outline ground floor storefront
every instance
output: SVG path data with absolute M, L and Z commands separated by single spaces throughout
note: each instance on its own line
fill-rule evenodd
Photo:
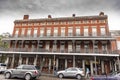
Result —
M 5 53 L 6 57 L 7 55 L 5 63 L 7 64 L 8 68 L 14 68 L 21 64 L 27 64 L 36 65 L 40 67 L 41 72 L 45 73 L 49 73 L 53 74 L 55 70 L 56 71 L 65 69 L 69 67 L 76 67 L 83 68 L 84 71 L 86 71 L 86 68 L 89 68 L 91 76 L 92 75 L 99 75 L 103 73 L 108 73 L 112 71 L 116 71 L 120 69 L 119 59 L 119 55 L 117 54 L 89 54 L 85 53 L 81 54 L 71 53 L 26 53 L 20 52 L 22 53 L 18 52 L 20 53 Z

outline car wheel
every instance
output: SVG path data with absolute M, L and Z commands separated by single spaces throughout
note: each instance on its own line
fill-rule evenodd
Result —
M 30 74 L 26 74 L 25 76 L 25 80 L 31 80 L 31 75 Z
M 63 74 L 60 73 L 58 76 L 59 78 L 63 78 Z
M 81 78 L 81 74 L 80 76 L 79 74 L 75 77 L 80 80 Z
M 8 72 L 6 73 L 5 74 L 5 79 L 10 79 L 11 78 L 11 74 L 12 73 Z

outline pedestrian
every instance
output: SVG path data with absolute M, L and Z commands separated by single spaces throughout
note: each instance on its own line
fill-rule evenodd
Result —
M 86 78 L 89 78 L 89 72 L 90 74 L 89 68 L 86 68 Z
M 56 77 L 57 70 L 56 69 L 56 65 L 54 68 L 54 74 Z

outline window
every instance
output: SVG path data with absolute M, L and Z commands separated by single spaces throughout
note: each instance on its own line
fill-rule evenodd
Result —
M 50 46 L 48 41 L 47 43 L 46 41 L 46 50 L 50 51 L 49 50 Z
M 68 45 L 68 52 L 72 52 L 73 51 L 72 47 L 72 43 L 69 42 Z
M 19 29 L 17 29 L 16 28 L 14 37 L 18 37 Z
M 99 52 L 98 48 L 98 44 L 96 44 L 95 43 L 94 48 L 95 53 L 98 53 Z
M 107 44 L 102 44 L 102 50 L 105 55 L 107 52 Z
M 46 24 L 48 25 L 52 25 L 52 22 L 47 22 Z
M 105 28 L 106 27 L 101 27 L 101 36 L 105 36 L 106 35 Z
M 61 36 L 65 36 L 65 27 L 62 27 L 61 30 Z
M 57 46 L 54 42 L 53 47 L 53 51 L 56 51 L 57 50 Z
M 72 36 L 73 35 L 73 31 L 72 27 L 69 27 L 68 30 L 68 36 Z
M 87 20 L 83 20 L 84 25 L 85 24 L 89 23 L 89 21 Z
M 25 28 L 22 28 L 21 35 L 23 37 L 25 32 Z
M 51 34 L 51 28 L 47 28 L 47 36 L 50 36 Z
M 99 20 L 99 23 L 105 23 L 105 20 Z
M 117 47 L 119 51 L 120 49 L 120 41 L 117 41 Z
M 34 31 L 34 37 L 37 37 L 37 28 L 35 28 Z
M 54 36 L 58 36 L 58 28 L 54 28 Z
M 40 31 L 40 37 L 43 37 L 44 35 L 44 28 L 41 28 Z
M 27 23 L 22 23 L 22 26 L 27 26 Z
M 59 24 L 59 22 L 54 22 L 55 25 Z
M 76 27 L 76 36 L 80 36 L 80 28 L 78 27 Z
M 69 21 L 68 24 L 74 24 L 74 21 Z
M 76 52 L 80 52 L 80 42 L 76 42 Z
M 82 22 L 80 21 L 75 21 L 75 24 L 80 24 Z
M 96 27 L 92 27 L 92 36 L 97 36 L 97 31 Z
M 77 69 L 73 68 L 72 67 L 71 71 L 77 71 Z
M 60 52 L 64 52 L 65 46 L 64 42 L 61 42 L 60 48 Z
M 23 65 L 21 65 L 16 68 L 18 69 L 22 69 Z
M 39 23 L 34 23 L 34 26 L 39 26 Z
M 84 47 L 86 53 L 90 52 L 89 51 L 89 47 L 88 44 L 85 44 Z
M 33 26 L 33 23 L 28 23 L 28 26 Z
M 27 37 L 30 37 L 31 35 L 31 28 L 28 28 L 27 35 Z
M 97 20 L 91 20 L 91 23 L 97 23 Z
M 39 24 L 44 25 L 46 24 L 46 22 L 42 22 Z
M 28 70 L 33 70 L 35 69 L 31 66 L 23 66 L 23 69 Z
M 61 24 L 65 24 L 67 23 L 63 21 L 61 22 L 59 23 Z
M 88 27 L 84 27 L 84 36 L 88 36 Z

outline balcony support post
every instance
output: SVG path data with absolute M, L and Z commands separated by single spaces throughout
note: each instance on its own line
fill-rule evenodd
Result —
M 67 57 L 65 60 L 65 70 L 67 67 Z
M 97 75 L 97 67 L 96 60 L 96 56 L 94 56 L 95 66 L 95 75 Z
M 56 69 L 58 72 L 58 57 L 56 60 Z
M 51 58 L 49 58 L 49 72 L 50 74 L 51 66 Z
M 38 56 L 37 53 L 34 60 L 34 65 L 36 65 Z
M 23 64 L 22 63 L 22 57 L 20 52 L 19 59 L 19 65 Z
M 101 61 L 101 63 L 102 73 L 104 73 L 104 61 Z
M 14 66 L 15 55 L 14 53 L 12 57 L 11 68 L 15 67 Z
M 85 60 L 82 60 L 82 67 L 85 72 Z
M 118 67 L 119 72 L 120 70 L 120 60 L 118 55 L 117 59 Z
M 75 55 L 73 55 L 73 67 L 75 67 Z
M 93 75 L 93 62 L 94 61 L 90 60 L 90 65 L 91 75 Z
M 53 63 L 53 75 L 55 75 L 56 67 L 55 63 L 56 61 L 55 62 L 56 56 L 54 54 Z

